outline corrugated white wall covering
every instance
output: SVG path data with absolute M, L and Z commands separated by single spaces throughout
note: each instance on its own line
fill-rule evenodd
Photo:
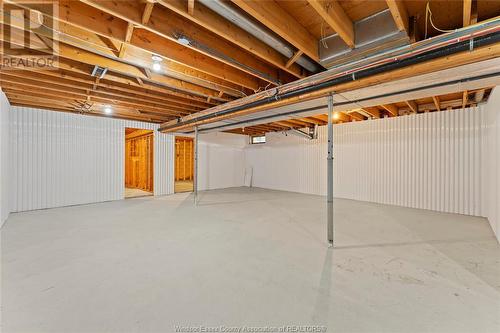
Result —
M 337 195 L 341 197 L 418 208 L 472 215 L 481 215 L 481 158 L 486 152 L 481 144 L 481 138 L 484 134 L 483 127 L 486 112 L 481 108 L 469 109 L 429 113 L 354 124 L 344 124 L 336 127 L 336 167 L 335 178 L 337 186 Z
M 491 226 L 497 238 L 500 242 L 500 90 L 497 86 L 493 91 L 486 106 L 487 114 L 487 135 L 482 142 L 486 149 L 486 154 L 483 155 L 483 161 L 485 161 L 485 166 L 483 174 L 483 186 L 485 194 L 483 197 L 483 207 L 489 220 Z
M 159 125 L 147 123 L 87 116 L 28 108 L 12 106 L 10 115 L 11 155 L 11 204 L 12 212 L 122 199 L 124 195 L 124 157 L 125 127 L 148 129 L 156 129 Z M 173 155 L 174 143 L 173 136 L 154 132 L 154 158 L 155 162 L 154 189 L 155 195 L 160 195 L 173 193 Z
M 244 176 L 245 160 L 244 148 L 247 142 L 247 136 L 225 133 L 209 133 L 199 135 L 199 190 L 208 190 L 220 188 L 238 187 L 244 185 Z
M 440 211 L 483 216 L 481 178 L 484 157 L 489 153 L 481 143 L 486 133 L 486 112 L 483 107 L 471 109 L 446 111 L 334 125 L 334 195 L 338 197 Z M 310 140 L 276 133 L 268 135 L 266 145 L 250 145 L 245 151 L 247 165 L 253 169 L 253 186 L 315 194 L 326 195 L 326 125 L 319 129 L 319 140 Z
M 326 195 L 326 126 L 319 127 L 318 140 L 310 140 L 290 134 L 286 136 L 281 133 L 268 133 L 266 136 L 266 144 L 260 144 L 248 145 L 245 151 L 245 158 L 247 169 L 251 171 L 252 177 L 251 186 L 280 190 L 305 193 Z
M 10 105 L 4 93 L 0 89 L 0 228 L 8 217 L 10 211 L 9 196 L 9 148 L 9 123 Z

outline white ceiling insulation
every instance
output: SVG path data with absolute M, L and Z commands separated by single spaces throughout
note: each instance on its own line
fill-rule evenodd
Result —
M 354 109 L 398 102 L 463 91 L 495 86 L 500 84 L 500 74 L 480 79 L 473 79 L 482 76 L 500 73 L 500 58 L 488 60 L 427 74 L 412 77 L 400 80 L 382 83 L 372 86 L 338 94 L 334 94 L 334 103 L 345 103 L 347 104 L 334 106 L 334 111 L 348 111 Z M 222 131 L 288 119 L 300 118 L 313 115 L 327 113 L 327 97 L 298 103 L 223 120 L 198 126 L 200 133 Z M 426 88 L 426 86 L 444 84 L 448 82 L 471 79 L 471 81 L 443 85 L 438 87 Z M 401 92 L 411 89 L 419 89 L 411 92 Z M 376 96 L 391 94 L 391 96 L 379 97 Z M 191 133 L 191 129 L 182 133 Z

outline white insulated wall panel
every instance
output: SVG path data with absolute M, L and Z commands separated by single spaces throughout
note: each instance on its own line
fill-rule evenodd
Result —
M 9 141 L 9 125 L 10 105 L 4 93 L 0 89 L 0 228 L 8 217 L 10 211 L 9 194 L 9 160 L 10 162 L 9 153 L 10 148 Z
M 122 199 L 124 195 L 124 165 L 125 127 L 148 129 L 156 129 L 158 125 L 147 123 L 88 116 L 20 107 L 13 107 L 10 114 L 11 146 L 11 211 L 21 211 L 88 203 Z M 171 135 L 162 134 L 155 131 L 154 143 L 155 163 L 154 187 L 155 195 L 160 195 L 173 193 L 173 153 L 174 141 Z
M 288 133 L 286 137 L 283 133 L 268 133 L 266 136 L 266 144 L 260 144 L 248 145 L 245 151 L 245 158 L 247 170 L 251 170 L 251 186 L 311 194 L 326 194 L 326 148 L 327 136 L 326 127 L 319 127 L 318 140 L 311 140 Z
M 483 207 L 489 220 L 490 224 L 498 239 L 500 240 L 500 91 L 497 86 L 493 91 L 486 106 L 487 112 L 487 119 L 485 128 L 488 135 L 484 137 L 483 144 L 485 147 L 486 153 L 482 156 L 485 166 L 483 174 Z
M 221 188 L 238 187 L 244 185 L 244 172 L 245 164 L 244 159 L 245 157 L 244 150 L 247 140 L 247 136 L 225 133 L 209 133 L 199 135 L 199 160 L 198 164 L 199 168 L 199 190 L 209 190 Z
M 334 195 L 338 197 L 440 211 L 483 216 L 481 201 L 481 172 L 483 157 L 486 153 L 481 141 L 485 134 L 485 109 L 480 108 L 437 112 L 334 125 Z M 250 145 L 245 151 L 247 166 L 253 169 L 253 186 L 321 195 L 326 195 L 326 126 L 319 128 L 319 140 L 313 140 L 277 133 L 269 134 L 265 145 Z
M 485 111 L 481 108 L 437 112 L 363 122 L 342 124 L 335 127 L 334 144 L 334 161 L 335 196 L 345 198 L 470 215 L 481 215 L 481 157 L 485 152 L 481 144 L 481 138 L 484 132 Z

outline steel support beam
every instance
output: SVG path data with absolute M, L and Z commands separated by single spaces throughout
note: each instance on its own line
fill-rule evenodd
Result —
M 333 222 L 333 180 L 334 182 L 333 173 L 333 93 L 328 96 L 328 139 L 327 172 L 327 238 L 329 243 L 333 248 L 334 244 L 333 241 L 334 237 Z
M 194 204 L 197 205 L 198 201 L 198 149 L 199 151 L 198 142 L 198 135 L 199 137 L 198 130 L 198 126 L 195 126 L 194 150 L 194 179 L 193 183 L 194 199 Z

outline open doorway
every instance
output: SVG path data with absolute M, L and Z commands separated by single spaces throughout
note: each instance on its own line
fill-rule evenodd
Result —
M 194 172 L 194 145 L 193 138 L 187 137 L 181 137 L 179 136 L 175 138 L 175 193 L 184 192 L 192 192 L 194 187 L 193 188 Z
M 144 196 L 153 195 L 154 167 L 154 159 L 153 152 L 154 148 L 153 137 L 153 131 L 149 130 L 130 128 L 125 128 L 125 198 L 139 197 Z

